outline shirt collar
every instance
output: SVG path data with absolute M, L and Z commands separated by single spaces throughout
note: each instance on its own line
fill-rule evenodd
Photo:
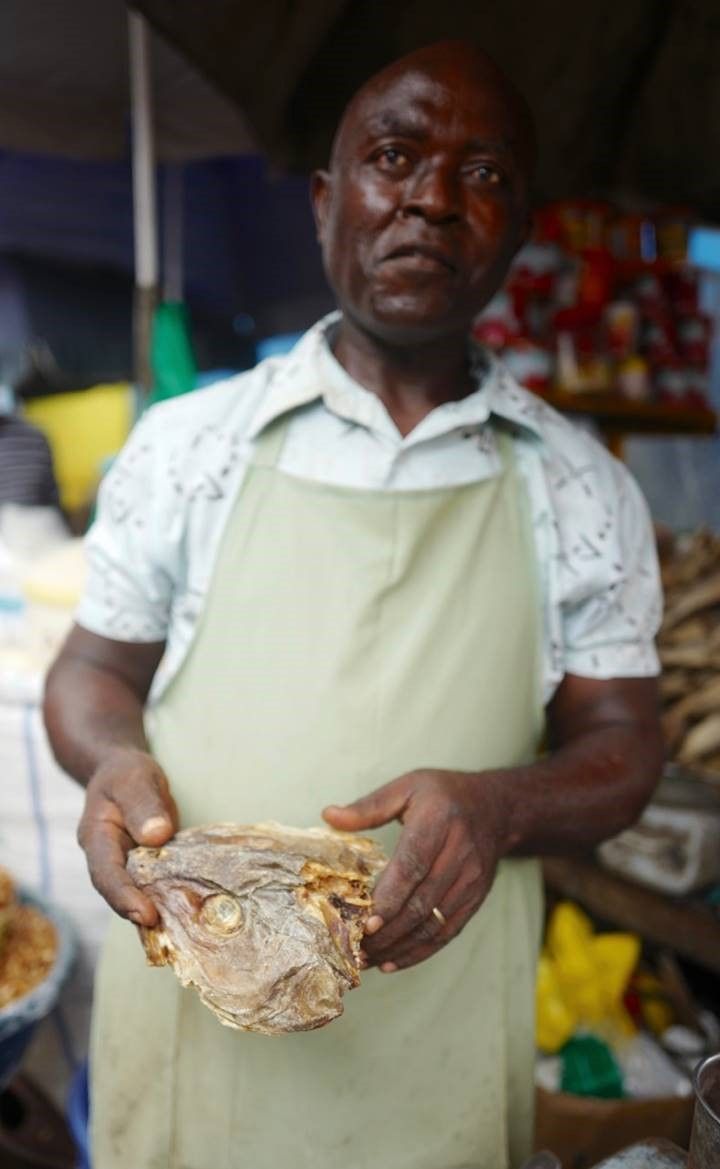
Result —
M 330 411 L 350 422 L 397 437 L 397 431 L 380 399 L 351 378 L 332 353 L 329 336 L 340 318 L 340 312 L 333 312 L 315 324 L 286 356 L 268 359 L 276 364 L 266 394 L 256 412 L 249 429 L 250 438 L 256 438 L 264 428 L 285 414 L 322 399 Z M 481 426 L 493 415 L 529 431 L 538 438 L 542 436 L 541 417 L 544 405 L 537 396 L 521 388 L 499 360 L 480 349 L 474 371 L 479 387 L 463 399 L 446 403 L 433 409 L 405 440 L 408 444 L 422 441 L 453 430 Z

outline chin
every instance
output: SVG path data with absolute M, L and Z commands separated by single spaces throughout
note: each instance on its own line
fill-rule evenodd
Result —
M 368 326 L 378 331 L 401 334 L 406 332 L 414 336 L 429 335 L 458 331 L 468 318 L 466 314 L 458 312 L 458 307 L 442 296 L 405 296 L 376 294 L 362 308 L 361 316 Z

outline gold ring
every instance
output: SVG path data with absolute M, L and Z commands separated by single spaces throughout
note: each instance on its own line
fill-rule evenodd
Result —
M 439 908 L 436 906 L 432 908 L 432 914 L 440 923 L 443 927 L 447 924 L 447 920 L 445 916 Z

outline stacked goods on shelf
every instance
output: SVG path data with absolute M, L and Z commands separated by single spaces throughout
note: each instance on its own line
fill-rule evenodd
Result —
M 663 723 L 670 756 L 678 763 L 704 771 L 720 780 L 720 537 L 702 529 L 690 537 L 666 538 L 660 541 L 661 568 L 665 597 L 665 614 L 658 642 L 663 671 L 661 683 L 664 708 Z
M 517 255 L 505 286 L 478 318 L 475 328 L 476 339 L 498 352 L 520 382 L 536 392 L 595 393 L 612 392 L 634 401 L 656 401 L 673 408 L 706 409 L 710 322 L 699 309 L 697 273 L 686 263 L 689 212 L 669 209 L 645 216 L 625 214 L 603 202 L 569 201 L 548 206 L 537 213 L 533 238 Z

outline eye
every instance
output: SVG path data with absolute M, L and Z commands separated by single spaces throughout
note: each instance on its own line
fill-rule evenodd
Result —
M 199 918 L 201 922 L 210 932 L 222 936 L 229 936 L 239 930 L 243 924 L 243 913 L 237 900 L 228 894 L 222 893 L 207 898 L 204 902 L 200 911 Z
M 409 162 L 409 157 L 405 151 L 397 147 L 390 146 L 386 146 L 377 151 L 373 156 L 373 160 L 379 168 L 387 172 L 396 172 L 405 168 Z
M 504 184 L 505 180 L 505 175 L 500 169 L 491 163 L 482 162 L 468 165 L 465 169 L 465 173 L 482 185 L 489 185 L 496 186 Z

